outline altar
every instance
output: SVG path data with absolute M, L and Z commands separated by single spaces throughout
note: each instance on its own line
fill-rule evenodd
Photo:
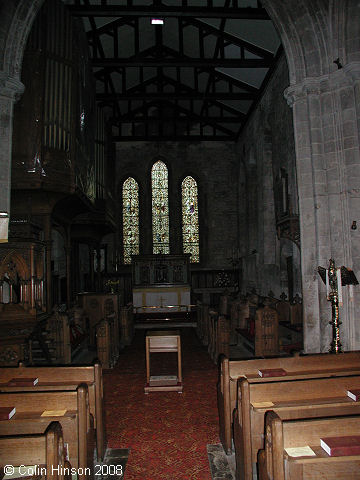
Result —
M 188 312 L 191 305 L 191 291 L 189 273 L 189 254 L 182 255 L 137 255 L 132 257 L 133 271 L 133 300 L 134 312 L 137 314 L 161 312 Z

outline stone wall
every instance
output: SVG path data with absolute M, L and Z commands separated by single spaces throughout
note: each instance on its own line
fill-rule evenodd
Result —
M 150 175 L 152 164 L 160 158 L 167 165 L 169 173 L 170 238 L 171 248 L 171 253 L 181 253 L 181 181 L 189 174 L 197 180 L 199 196 L 200 250 L 200 267 L 223 268 L 229 268 L 230 264 L 227 258 L 237 244 L 238 233 L 237 196 L 237 175 L 238 161 L 235 156 L 233 143 L 220 142 L 177 142 L 159 143 L 140 142 L 129 143 L 117 143 L 117 172 L 119 205 L 121 205 L 121 189 L 123 181 L 129 176 L 133 176 L 139 184 L 140 192 L 140 247 L 141 253 L 152 253 L 151 214 L 151 190 Z
M 267 87 L 261 100 L 253 113 L 236 146 L 239 166 L 239 247 L 242 259 L 243 280 L 241 289 L 244 293 L 254 287 L 261 295 L 267 295 L 271 290 L 278 299 L 282 291 L 291 296 L 301 295 L 300 249 L 295 242 L 296 238 L 289 238 L 277 232 L 277 222 L 291 218 L 295 219 L 298 214 L 298 205 L 293 124 L 291 111 L 284 98 L 283 93 L 289 82 L 286 58 L 283 56 Z M 292 262 L 292 276 L 288 271 Z M 289 279 L 292 286 L 289 291 Z

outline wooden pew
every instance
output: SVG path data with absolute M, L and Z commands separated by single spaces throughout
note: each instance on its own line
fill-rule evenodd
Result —
M 16 414 L 9 420 L 0 420 L 0 435 L 17 435 L 40 434 L 45 431 L 50 422 L 58 421 L 61 425 L 63 431 L 64 441 L 68 444 L 69 460 L 73 467 L 81 470 L 84 474 L 78 474 L 79 478 L 90 478 L 89 471 L 93 472 L 93 461 L 95 444 L 94 439 L 93 418 L 89 411 L 88 394 L 87 384 L 81 384 L 76 391 L 70 391 L 26 392 L 0 393 L 0 406 L 11 406 L 16 408 Z M 65 410 L 64 415 L 54 415 L 42 416 L 43 411 L 55 411 Z
M 209 341 L 208 352 L 210 356 L 214 363 L 218 363 L 218 359 L 220 355 L 229 355 L 229 346 L 230 324 L 230 320 L 228 316 L 222 315 L 215 311 L 211 310 L 209 312 Z
M 265 448 L 259 455 L 259 480 L 301 480 L 319 478 L 323 478 L 328 480 L 343 479 L 360 480 L 360 455 L 343 456 L 339 457 L 329 456 L 320 445 L 320 437 L 336 436 L 360 435 L 360 416 L 344 416 L 328 418 L 290 420 L 284 420 L 272 410 L 266 413 Z M 317 456 L 299 457 L 291 456 L 286 452 L 285 448 L 309 446 Z
M 44 474 L 44 479 L 61 480 L 65 478 L 71 478 L 71 467 L 70 463 L 66 461 L 62 428 L 59 422 L 52 422 L 47 428 L 44 434 L 30 435 L 23 436 L 19 435 L 0 437 L 0 469 L 7 465 L 11 465 L 15 467 L 25 466 L 36 466 L 37 468 L 33 470 L 35 474 Z M 22 469 L 18 478 L 24 477 L 26 470 Z M 31 469 L 28 473 L 32 473 Z
M 325 376 L 352 374 L 360 374 L 360 352 L 348 352 L 340 355 L 328 354 L 316 354 L 292 357 L 277 357 L 265 359 L 252 359 L 231 361 L 225 356 L 221 356 L 219 367 L 219 377 L 217 387 L 217 394 L 219 418 L 220 435 L 220 439 L 224 449 L 227 454 L 232 453 L 232 434 L 233 412 L 236 406 L 237 392 L 237 379 L 241 377 L 257 378 L 260 381 L 275 381 L 275 379 L 263 378 L 262 380 L 258 375 L 258 370 L 264 368 L 282 368 L 298 378 L 313 378 Z M 279 377 L 280 382 L 284 377 Z
M 234 415 L 234 437 L 236 464 L 236 480 L 251 480 L 256 477 L 256 467 L 258 451 L 264 448 L 264 419 L 266 411 L 273 410 L 284 418 L 300 418 L 324 416 L 336 416 L 343 412 L 347 414 L 360 414 L 360 402 L 355 402 L 348 397 L 346 392 L 352 388 L 360 388 L 360 375 L 352 376 L 302 379 L 297 381 L 293 376 L 282 381 L 264 382 L 258 382 L 243 378 L 238 380 L 238 400 Z
M 247 324 L 245 329 L 236 328 L 239 338 L 246 348 L 256 356 L 274 356 L 279 354 L 279 323 L 278 314 L 276 310 L 268 305 L 258 307 L 253 317 L 247 318 Z
M 23 391 L 37 391 L 76 390 L 79 384 L 84 383 L 88 386 L 90 411 L 94 418 L 94 424 L 96 432 L 97 459 L 102 460 L 104 456 L 107 444 L 105 422 L 105 418 L 103 394 L 103 381 L 102 368 L 100 363 L 96 363 L 91 366 L 55 366 L 27 367 L 23 364 L 18 367 L 0 368 L 0 392 Z M 39 379 L 37 384 L 32 387 L 11 387 L 7 385 L 8 380 L 19 377 L 24 378 L 34 377 Z

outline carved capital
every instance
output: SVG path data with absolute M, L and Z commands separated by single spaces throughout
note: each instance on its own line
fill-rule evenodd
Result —
M 6 97 L 15 101 L 18 101 L 23 93 L 25 88 L 22 82 L 17 78 L 9 76 L 6 72 L 0 70 L 0 96 Z
M 289 106 L 291 107 L 297 102 L 304 99 L 309 95 L 320 95 L 320 82 L 318 78 L 307 78 L 303 82 L 293 85 L 292 85 L 285 89 L 284 96 Z
M 300 82 L 285 89 L 284 96 L 289 106 L 291 107 L 298 101 L 300 101 L 312 95 L 318 96 L 324 93 L 330 92 L 351 84 L 346 75 L 345 69 L 345 68 L 334 71 L 329 74 L 318 77 L 309 77 Z M 352 71 L 357 72 L 354 67 Z

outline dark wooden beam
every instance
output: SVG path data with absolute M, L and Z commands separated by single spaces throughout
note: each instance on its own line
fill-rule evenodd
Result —
M 93 40 L 93 51 L 95 51 L 99 53 L 101 57 L 101 58 L 105 58 L 105 52 L 104 52 L 102 44 L 99 38 L 95 36 Z M 104 71 L 105 75 L 104 83 L 108 86 L 112 93 L 113 95 L 115 91 L 115 88 L 112 79 L 111 74 L 112 73 Z M 89 17 L 89 21 L 92 31 L 96 30 L 96 23 L 93 17 Z M 113 107 L 116 112 L 117 110 L 117 114 L 120 115 L 121 114 L 119 105 L 118 103 L 113 106 Z M 88 4 L 88 0 L 86 0 L 87 5 Z
M 281 44 L 279 48 L 276 53 L 272 67 L 268 71 L 260 87 L 258 96 L 256 100 L 252 104 L 246 115 L 246 118 L 244 122 L 240 127 L 237 133 L 236 138 L 237 139 L 239 138 L 242 131 L 245 125 L 260 102 L 265 89 L 269 81 L 275 70 L 277 64 L 283 53 L 283 48 Z
M 133 19 L 125 18 L 119 18 L 112 22 L 107 23 L 107 24 L 100 27 L 97 27 L 95 30 L 93 29 L 87 32 L 86 34 L 89 39 L 95 36 L 99 36 L 101 35 L 108 34 L 114 30 L 114 29 L 119 28 L 125 25 L 130 25 L 134 27 L 134 23 Z
M 163 121 L 169 122 L 174 120 L 174 118 L 179 121 L 185 120 L 189 119 L 185 115 L 181 115 L 176 117 L 168 115 L 161 116 L 145 115 L 140 116 L 129 112 L 131 113 L 121 115 L 120 119 L 111 119 L 114 124 L 119 120 L 123 123 L 149 123 Z M 211 122 L 211 124 L 218 123 L 222 124 L 223 123 L 237 124 L 242 123 L 243 116 L 233 117 L 225 116 L 201 116 L 201 122 L 206 123 Z
M 270 68 L 273 62 L 273 59 L 247 59 L 227 58 L 223 59 L 205 58 L 160 58 L 156 59 L 152 58 L 131 57 L 129 58 L 98 58 L 92 59 L 92 66 L 100 68 L 134 67 L 156 67 L 160 66 L 165 67 L 188 67 L 209 68 L 213 67 L 236 68 Z
M 230 136 L 226 135 L 185 135 L 155 135 L 150 135 L 146 136 L 142 135 L 138 135 L 134 135 L 126 136 L 113 136 L 111 141 L 118 142 L 123 142 L 144 141 L 148 142 L 169 141 L 187 141 L 191 142 L 196 141 L 229 141 L 233 142 L 235 138 L 234 134 Z
M 203 21 L 194 18 L 190 19 L 186 19 L 185 21 L 187 25 L 191 25 L 204 30 L 208 32 L 208 33 L 228 42 L 241 48 L 243 48 L 256 55 L 262 58 L 272 60 L 273 56 L 272 52 L 271 52 L 235 36 L 224 31 L 224 26 L 217 28 Z
M 214 81 L 214 75 L 215 69 L 211 69 L 211 71 L 208 77 L 205 93 L 208 94 L 210 91 L 211 86 Z M 221 42 L 222 38 L 217 36 L 215 49 L 213 57 L 217 59 L 221 45 Z M 208 106 L 207 98 L 206 100 L 204 97 L 200 115 L 204 115 L 207 110 Z M 220 22 L 219 30 L 223 33 L 226 23 L 226 18 L 222 18 Z M 226 2 L 224 6 L 228 7 L 229 3 L 229 0 L 225 0 L 225 3 Z
M 259 92 L 259 89 L 242 81 L 230 76 L 227 73 L 215 70 L 214 71 L 214 76 L 217 81 L 223 81 L 229 84 L 230 85 L 241 88 L 245 90 L 253 93 L 257 96 Z M 206 70 L 202 70 L 200 73 L 206 72 L 208 75 L 209 71 L 207 68 Z
M 169 101 L 167 102 L 163 102 L 163 104 L 174 110 L 174 114 L 176 119 L 181 119 L 189 123 L 193 122 L 194 123 L 198 123 L 204 126 L 204 125 L 211 126 L 216 129 L 219 130 L 225 134 L 231 136 L 237 133 L 230 130 L 217 122 L 212 121 L 209 116 L 202 116 L 192 110 L 182 107 L 178 105 L 174 105 Z M 178 116 L 179 113 L 183 114 L 182 116 Z
M 151 17 L 159 17 L 163 18 L 170 17 L 186 17 L 209 18 L 244 19 L 255 20 L 270 20 L 269 16 L 264 8 L 237 8 L 231 7 L 227 8 L 221 7 L 208 7 L 186 6 L 184 7 L 161 5 L 137 6 L 133 5 L 129 6 L 119 5 L 68 5 L 67 7 L 72 15 L 82 17 Z
M 132 100 L 143 100 L 141 99 L 150 100 L 253 100 L 257 97 L 254 93 L 244 92 L 235 92 L 231 93 L 227 92 L 197 92 L 193 93 L 187 92 L 145 92 L 133 93 L 130 94 L 126 92 L 122 93 L 97 93 L 95 98 L 99 101 L 115 101 L 113 102 Z

